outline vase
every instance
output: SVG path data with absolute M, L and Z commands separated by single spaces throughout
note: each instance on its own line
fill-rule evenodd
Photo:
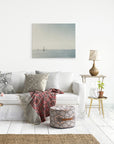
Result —
M 104 91 L 99 91 L 99 97 L 97 98 L 103 98 Z

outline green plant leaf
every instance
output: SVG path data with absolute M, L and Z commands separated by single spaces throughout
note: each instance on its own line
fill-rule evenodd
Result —
M 100 90 L 104 89 L 104 83 L 100 81 L 98 81 L 98 89 Z

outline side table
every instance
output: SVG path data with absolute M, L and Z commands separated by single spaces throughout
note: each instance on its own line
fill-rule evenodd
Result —
M 80 75 L 82 79 L 82 83 L 84 83 L 85 85 L 85 90 L 86 92 L 86 80 L 89 79 L 98 79 L 100 82 L 100 79 L 103 83 L 105 77 L 107 76 L 103 75 L 92 76 L 88 74 L 82 74 Z M 99 100 L 101 107 L 103 106 L 103 101 L 102 101 L 104 98 L 101 100 L 100 100 L 97 98 L 92 98 L 96 96 L 92 95 L 92 97 L 89 97 L 92 99 L 90 103 L 90 107 L 89 105 L 90 110 L 89 111 L 91 110 L 92 103 L 93 99 L 98 100 Z M 85 97 L 86 100 L 87 97 L 87 92 L 84 97 Z M 85 104 L 86 112 L 87 110 L 87 105 Z M 104 111 L 102 111 L 103 115 L 104 118 Z M 90 111 L 88 115 L 89 117 L 90 113 Z M 102 108 L 102 110 L 103 110 L 103 109 Z
M 98 100 L 99 104 L 98 106 L 99 110 L 99 114 L 101 114 L 101 109 L 102 111 L 103 119 L 104 117 L 104 111 L 103 104 L 103 100 L 107 99 L 107 97 L 99 98 L 87 97 L 90 99 L 90 103 L 88 116 L 89 118 L 90 114 L 90 113 L 92 105 L 93 100 Z
M 83 75 L 80 75 L 82 79 L 82 82 L 85 83 L 86 83 L 86 79 L 89 78 L 98 78 L 100 81 L 100 77 L 102 79 L 102 83 L 103 81 L 106 76 L 103 75 L 93 76 L 86 74 L 88 75 L 84 74 L 81 74 Z

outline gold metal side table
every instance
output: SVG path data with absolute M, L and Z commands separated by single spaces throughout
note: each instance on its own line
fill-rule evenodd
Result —
M 90 100 L 90 104 L 89 109 L 88 118 L 90 116 L 90 112 L 92 107 L 92 104 L 93 100 L 98 100 L 99 104 L 98 106 L 99 110 L 99 114 L 101 114 L 101 109 L 102 111 L 103 119 L 104 117 L 104 111 L 103 104 L 103 100 L 107 99 L 107 97 L 99 98 L 88 97 Z

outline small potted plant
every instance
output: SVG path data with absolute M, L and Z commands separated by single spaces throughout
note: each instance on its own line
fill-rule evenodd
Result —
M 100 81 L 98 81 L 98 86 L 99 92 L 98 90 L 99 95 L 98 98 L 103 98 L 104 90 L 103 92 L 104 87 L 104 83 Z

